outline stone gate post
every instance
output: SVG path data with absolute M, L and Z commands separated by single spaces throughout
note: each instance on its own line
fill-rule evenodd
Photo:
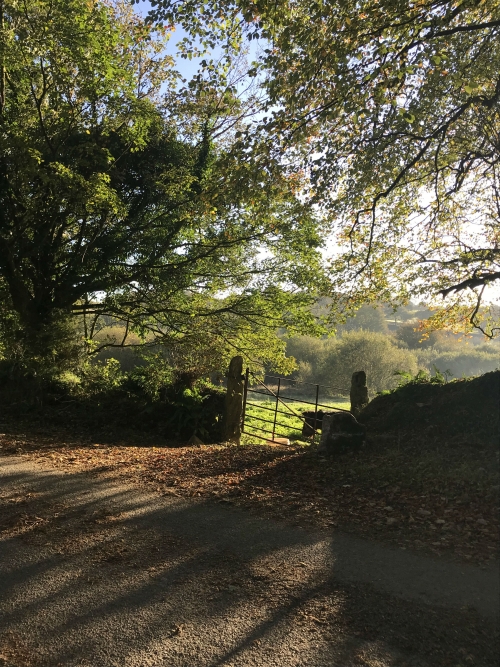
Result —
M 353 373 L 351 382 L 350 397 L 351 406 L 350 409 L 351 413 L 356 417 L 369 402 L 368 395 L 368 389 L 366 383 L 366 375 L 365 371 L 358 371 Z
M 241 433 L 241 421 L 243 402 L 243 389 L 244 385 L 243 366 L 243 357 L 238 355 L 232 358 L 229 367 L 227 382 L 227 389 L 225 405 L 225 421 L 224 428 L 225 440 L 239 444 Z

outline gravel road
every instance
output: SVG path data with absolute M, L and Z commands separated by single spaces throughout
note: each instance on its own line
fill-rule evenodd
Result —
M 333 532 L 313 532 L 261 518 L 230 506 L 145 492 L 105 473 L 60 472 L 16 457 L 0 458 L 0 666 L 5 667 L 231 667 L 345 667 L 365 665 L 374 667 L 498 665 L 496 639 L 499 604 L 498 565 L 487 569 L 438 560 Z

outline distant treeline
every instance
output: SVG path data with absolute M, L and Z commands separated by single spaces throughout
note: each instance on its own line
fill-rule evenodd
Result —
M 426 336 L 418 328 L 419 321 L 429 316 L 431 312 L 421 305 L 411 304 L 394 314 L 389 308 L 365 306 L 340 326 L 335 336 L 319 338 L 304 336 L 290 338 L 287 342 L 287 355 L 296 358 L 298 368 L 291 377 L 298 380 L 332 386 L 331 394 L 346 395 L 349 391 L 351 375 L 356 370 L 364 369 L 368 375 L 370 392 L 374 393 L 394 388 L 402 381 L 398 371 L 415 375 L 421 369 L 435 375 L 437 370 L 451 378 L 476 376 L 500 368 L 500 340 L 486 341 L 478 335 L 463 337 L 444 331 L 432 332 Z M 146 363 L 132 348 L 124 349 L 110 347 L 103 350 L 97 357 L 101 362 L 114 357 L 119 360 L 122 371 L 129 371 Z M 122 328 L 110 325 L 103 330 L 100 338 L 120 340 Z M 135 340 L 132 334 L 131 343 Z
M 478 335 L 464 337 L 444 331 L 431 332 L 427 336 L 418 329 L 419 320 L 428 317 L 430 313 L 425 307 L 412 304 L 407 308 L 403 308 L 395 314 L 382 307 L 364 306 L 338 330 L 337 335 L 321 339 L 305 336 L 290 338 L 287 344 L 287 354 L 296 358 L 299 369 L 293 374 L 294 379 L 332 386 L 334 392 L 344 394 L 348 393 L 352 372 L 362 369 L 368 373 L 370 391 L 374 393 L 394 388 L 402 381 L 398 371 L 415 375 L 421 368 L 432 375 L 438 371 L 453 379 L 480 375 L 500 368 L 500 342 L 482 340 Z

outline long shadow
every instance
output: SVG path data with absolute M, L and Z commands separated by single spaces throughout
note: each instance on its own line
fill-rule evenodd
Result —
M 161 498 L 153 494 L 120 488 L 120 480 L 100 479 L 81 473 L 56 474 L 13 473 L 2 479 L 10 489 L 28 485 L 41 495 L 27 501 L 19 511 L 28 513 L 62 500 L 73 508 L 57 523 L 66 537 L 79 530 L 84 538 L 69 555 L 52 554 L 21 537 L 0 541 L 4 546 L 1 568 L 10 575 L 3 586 L 0 604 L 0 628 L 20 632 L 39 655 L 40 664 L 58 664 L 71 667 L 86 659 L 92 667 L 132 664 L 201 667 L 254 664 L 255 659 L 268 666 L 306 665 L 315 667 L 359 665 L 366 655 L 378 656 L 379 664 L 399 666 L 419 659 L 432 666 L 467 663 L 484 667 L 496 666 L 495 623 L 470 609 L 440 607 L 399 595 L 386 584 L 376 587 L 361 576 L 362 563 L 355 542 L 340 544 L 334 534 L 329 538 L 254 517 L 235 509 L 200 501 Z M 117 512 L 116 521 L 88 525 L 87 518 L 101 506 Z M 54 525 L 46 532 L 57 550 L 58 540 Z M 119 555 L 125 540 L 127 555 Z

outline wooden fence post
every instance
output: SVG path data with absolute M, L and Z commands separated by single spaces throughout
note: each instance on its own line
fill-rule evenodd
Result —
M 365 371 L 353 372 L 351 383 L 350 398 L 351 406 L 350 411 L 356 418 L 362 410 L 369 403 L 368 394 L 368 389 L 366 383 L 366 375 Z
M 234 442 L 239 445 L 241 433 L 241 421 L 243 402 L 243 388 L 244 384 L 243 367 L 243 356 L 236 356 L 231 359 L 228 372 L 227 383 L 227 389 L 225 405 L 225 425 L 224 432 L 226 441 Z

